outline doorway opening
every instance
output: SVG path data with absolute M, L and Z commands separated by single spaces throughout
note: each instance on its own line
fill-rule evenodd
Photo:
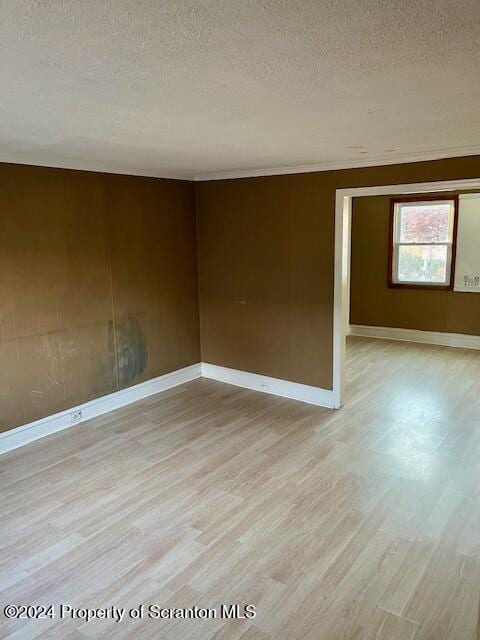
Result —
M 418 196 L 422 194 L 437 194 L 451 192 L 480 190 L 480 178 L 473 179 L 403 184 L 341 189 L 336 190 L 335 228 L 334 307 L 333 384 L 334 406 L 339 409 L 345 402 L 346 346 L 346 338 L 350 331 L 351 240 L 352 218 L 352 204 L 353 198 L 368 196 Z

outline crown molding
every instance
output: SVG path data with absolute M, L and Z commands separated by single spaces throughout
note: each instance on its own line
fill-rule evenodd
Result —
M 95 164 L 84 165 L 84 163 L 67 163 L 39 161 L 16 159 L 7 159 L 0 156 L 0 164 L 5 164 L 56 169 L 60 169 L 83 172 L 132 177 L 150 178 L 166 180 L 176 180 L 190 182 L 195 180 L 193 174 L 187 176 L 174 173 L 164 172 L 144 172 L 132 170 L 128 171 L 116 168 L 108 168 L 95 166 Z
M 334 162 L 323 162 L 314 164 L 281 166 L 252 169 L 212 172 L 197 174 L 181 175 L 175 172 L 163 171 L 155 172 L 127 171 L 117 168 L 109 168 L 92 165 L 86 166 L 83 162 L 77 163 L 66 163 L 39 161 L 34 162 L 27 159 L 9 159 L 0 157 L 0 164 L 11 164 L 78 171 L 94 173 L 183 181 L 190 182 L 196 182 L 270 176 L 331 171 L 380 166 L 439 160 L 467 156 L 480 155 L 480 145 L 473 145 L 466 147 L 460 147 L 428 153 L 414 153 L 364 158 Z
M 232 179 L 281 175 L 341 170 L 367 167 L 382 166 L 427 161 L 431 161 L 466 156 L 480 155 L 480 146 L 468 146 L 428 153 L 414 153 L 372 157 L 346 161 L 326 162 L 314 164 L 286 166 L 246 170 L 238 170 L 215 172 L 196 175 L 193 180 L 197 182 Z

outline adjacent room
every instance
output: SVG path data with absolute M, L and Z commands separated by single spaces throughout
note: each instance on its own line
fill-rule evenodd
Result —
M 298 2 L 259 1 L 5 0 L 0 3 L 0 555 L 0 640 L 164 639 L 169 640 L 476 640 L 480 631 L 480 225 L 480 6 L 478 2 Z
M 377 195 L 353 198 L 351 217 L 350 302 L 348 308 L 348 350 L 350 355 L 359 350 L 355 360 L 359 366 L 356 382 L 365 390 L 365 368 L 377 369 L 379 381 L 401 393 L 403 410 L 407 411 L 418 399 L 418 411 L 426 418 L 429 402 L 432 417 L 446 417 L 447 413 L 456 411 L 463 401 L 463 395 L 471 386 L 472 374 L 467 363 L 474 364 L 480 344 L 480 296 L 474 294 L 480 293 L 480 193 L 469 191 L 439 191 L 432 193 L 397 195 Z M 425 424 L 416 430 L 415 438 L 425 438 Z M 388 369 L 388 375 L 380 374 L 382 362 Z M 396 393 L 390 393 L 387 401 L 395 400 Z M 387 345 L 378 339 L 395 341 Z M 403 380 L 401 387 L 397 384 L 401 376 Z

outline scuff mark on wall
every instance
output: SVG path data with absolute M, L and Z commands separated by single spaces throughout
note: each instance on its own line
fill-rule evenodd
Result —
M 199 343 L 194 183 L 72 171 L 0 163 L 0 357 L 0 432 L 40 419 L 110 394 L 120 389 L 199 361 Z
M 51 386 L 61 386 L 60 380 L 63 376 L 61 366 L 60 350 L 61 348 L 61 340 L 58 335 L 42 335 L 39 342 L 39 355 L 42 360 L 43 373 Z

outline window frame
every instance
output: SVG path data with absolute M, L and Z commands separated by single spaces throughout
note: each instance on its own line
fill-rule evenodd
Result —
M 459 194 L 444 193 L 446 194 L 409 196 L 398 198 L 391 198 L 390 205 L 389 241 L 388 272 L 388 287 L 392 288 L 403 289 L 449 290 L 453 290 L 455 274 L 455 269 L 457 237 L 458 209 Z M 431 202 L 434 201 L 453 201 L 453 219 L 452 236 L 450 258 L 450 265 L 449 282 L 440 284 L 428 283 L 420 283 L 411 282 L 403 283 L 395 282 L 394 278 L 395 266 L 395 246 L 399 243 L 395 242 L 394 235 L 396 230 L 395 219 L 396 204 Z M 436 244 L 426 242 L 421 244 Z M 437 243 L 440 244 L 448 244 L 446 243 Z

